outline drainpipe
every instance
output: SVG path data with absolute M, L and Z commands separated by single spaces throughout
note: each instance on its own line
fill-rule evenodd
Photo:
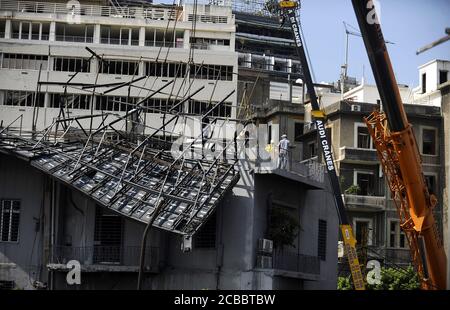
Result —
M 146 242 L 148 234 L 151 228 L 153 223 L 160 212 L 164 203 L 164 198 L 162 198 L 159 202 L 151 216 L 142 236 L 141 246 L 140 261 L 140 266 L 138 276 L 137 290 L 141 290 L 142 286 L 144 264 L 145 262 L 145 254 Z M 151 290 L 151 285 L 150 288 Z

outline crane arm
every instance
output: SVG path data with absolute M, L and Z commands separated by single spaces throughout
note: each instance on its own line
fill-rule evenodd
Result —
M 340 226 L 352 277 L 355 289 L 364 291 L 365 287 L 360 266 L 356 250 L 356 240 L 354 237 L 352 229 L 347 216 L 333 158 L 332 149 L 327 136 L 325 126 L 325 120 L 323 112 L 320 109 L 304 47 L 300 33 L 300 25 L 297 18 L 296 11 L 298 5 L 297 1 L 289 1 L 283 0 L 279 2 L 281 10 L 288 22 L 294 35 L 294 40 L 302 68 L 303 74 L 303 80 L 306 85 L 310 99 L 312 108 L 312 112 L 319 137 L 320 145 L 325 162 L 327 171 L 333 191 L 338 215 L 340 220 Z
M 412 127 L 409 123 L 402 102 L 390 59 L 372 0 L 351 0 L 358 22 L 386 116 L 385 119 L 377 112 L 365 120 L 377 146 L 378 154 L 384 170 L 389 174 L 392 182 L 390 186 L 393 193 L 393 198 L 401 202 L 400 212 L 402 223 L 402 227 L 409 236 L 411 254 L 421 277 L 423 288 L 446 289 L 446 257 L 443 245 L 440 239 L 432 210 L 436 204 L 436 198 L 428 192 L 421 165 L 421 159 Z M 387 120 L 387 127 L 382 124 L 383 120 Z M 386 129 L 390 131 L 386 135 Z M 391 154 L 390 158 L 385 156 Z

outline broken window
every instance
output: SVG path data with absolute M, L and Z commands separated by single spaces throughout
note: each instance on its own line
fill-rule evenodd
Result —
M 19 242 L 19 233 L 20 211 L 20 200 L 1 200 L 1 206 L 0 223 L 1 227 L 0 232 L 0 241 L 7 242 Z
M 327 221 L 320 219 L 319 218 L 318 225 L 318 257 L 322 260 L 326 261 L 327 241 Z
M 436 155 L 436 130 L 434 129 L 422 129 L 422 154 L 431 155 Z
M 374 174 L 366 172 L 356 172 L 356 180 L 357 184 L 360 188 L 359 195 L 368 195 L 372 196 L 375 194 L 374 191 L 374 181 L 375 179 Z
M 90 105 L 91 97 L 90 95 L 70 94 L 65 95 L 63 94 L 56 94 L 56 93 L 50 95 L 50 107 L 55 108 L 59 108 L 62 106 L 67 107 L 70 109 L 89 109 Z
M 17 91 L 13 91 L 7 90 L 5 93 L 4 105 L 15 106 L 24 106 L 33 107 L 34 105 L 35 92 Z M 39 93 L 36 102 L 36 106 L 43 107 L 44 107 L 45 99 L 45 94 L 41 93 Z
M 89 59 L 82 58 L 66 57 L 55 57 L 54 60 L 53 67 L 53 71 L 74 72 L 90 72 L 90 63 Z
M 194 246 L 197 248 L 215 248 L 216 244 L 216 214 L 213 214 L 194 236 Z

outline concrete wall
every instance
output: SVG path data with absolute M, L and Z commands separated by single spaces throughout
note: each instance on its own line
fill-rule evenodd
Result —
M 37 171 L 30 168 L 26 162 L 6 155 L 0 154 L 0 200 L 5 199 L 16 199 L 20 201 L 19 237 L 19 242 L 6 242 L 0 241 L 0 281 L 15 281 L 17 289 L 33 289 L 32 283 L 35 281 L 42 281 L 41 277 L 43 274 L 41 268 L 43 252 L 44 234 L 43 228 L 44 186 L 44 177 Z

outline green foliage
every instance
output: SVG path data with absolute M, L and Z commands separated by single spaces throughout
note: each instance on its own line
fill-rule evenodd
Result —
M 357 195 L 360 191 L 361 190 L 359 186 L 357 185 L 351 185 L 350 187 L 346 189 L 344 193 L 347 194 L 353 195 Z
M 292 216 L 285 208 L 276 206 L 271 209 L 271 220 L 269 230 L 269 238 L 274 241 L 274 246 L 278 248 L 282 247 L 286 245 L 295 247 L 294 241 L 298 233 L 299 223 L 297 219 Z
M 420 289 L 420 282 L 416 272 L 412 266 L 409 266 L 407 269 L 381 268 L 381 283 L 373 285 L 369 284 L 366 284 L 366 290 L 416 290 Z M 351 275 L 347 277 L 338 277 L 338 281 L 337 286 L 338 290 L 353 290 L 353 285 L 351 279 Z

